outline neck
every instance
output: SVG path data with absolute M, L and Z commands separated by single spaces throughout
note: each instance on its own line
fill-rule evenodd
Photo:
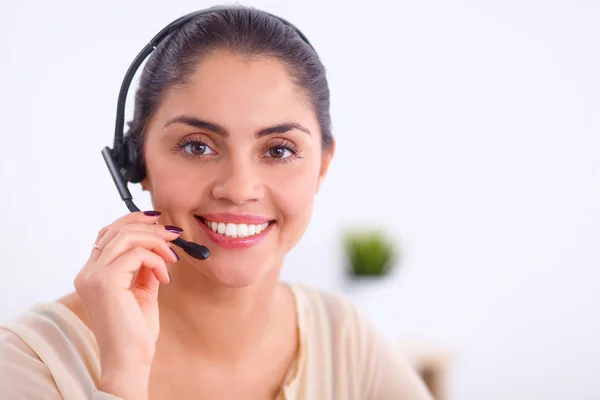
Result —
M 286 297 L 286 288 L 279 283 L 278 269 L 276 268 L 256 283 L 242 288 L 228 288 L 217 285 L 192 266 L 178 264 L 172 268 L 173 283 L 161 287 L 159 294 L 160 322 L 160 336 L 157 346 L 157 357 L 163 349 L 165 354 L 195 354 L 214 363 L 225 364 L 236 363 L 257 353 L 270 342 L 277 341 L 278 331 L 284 330 L 289 320 L 289 295 Z M 291 313 L 294 317 L 295 328 L 295 313 Z

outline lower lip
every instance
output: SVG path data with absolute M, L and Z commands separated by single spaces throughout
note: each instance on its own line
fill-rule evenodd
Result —
M 243 238 L 233 238 L 213 232 L 201 219 L 196 218 L 197 221 L 204 230 L 211 241 L 221 247 L 233 249 L 245 249 L 256 245 L 268 234 L 274 222 L 269 223 L 266 229 L 255 235 Z

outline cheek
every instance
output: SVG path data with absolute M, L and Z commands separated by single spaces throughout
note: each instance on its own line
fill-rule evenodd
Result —
M 277 207 L 283 218 L 283 234 L 285 240 L 298 241 L 306 229 L 311 218 L 318 179 L 318 169 L 313 168 L 307 169 L 308 168 L 300 169 L 287 173 L 271 190 Z
M 204 190 L 202 179 L 195 179 L 190 174 L 190 169 L 183 171 L 179 168 L 178 164 L 170 161 L 168 157 L 156 156 L 153 160 L 161 159 L 161 162 L 153 163 L 147 166 L 147 175 L 149 183 L 149 188 L 152 194 L 152 202 L 156 209 L 164 213 L 171 213 L 186 212 L 197 205 L 198 201 L 201 197 Z

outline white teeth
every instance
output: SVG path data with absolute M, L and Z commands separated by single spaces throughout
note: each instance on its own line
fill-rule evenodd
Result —
M 242 238 L 248 236 L 248 226 L 245 224 L 240 224 L 238 225 L 237 226 L 237 235 Z
M 233 238 L 237 238 L 237 227 L 235 224 L 231 223 L 227 223 L 225 233 L 225 235 Z
M 265 230 L 268 227 L 269 223 L 259 224 L 236 224 L 230 223 L 216 222 L 204 220 L 205 225 L 207 225 L 213 232 L 233 238 L 243 238 L 253 236 L 258 234 Z

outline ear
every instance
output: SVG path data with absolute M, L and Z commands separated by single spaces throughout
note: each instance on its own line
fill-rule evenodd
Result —
M 322 183 L 328 171 L 329 167 L 334 155 L 336 143 L 334 138 L 333 138 L 329 149 L 325 150 L 322 155 L 322 160 L 318 179 L 316 192 L 318 193 L 320 189 Z
M 142 191 L 148 191 L 150 190 L 148 178 L 146 177 L 140 182 L 142 189 Z

